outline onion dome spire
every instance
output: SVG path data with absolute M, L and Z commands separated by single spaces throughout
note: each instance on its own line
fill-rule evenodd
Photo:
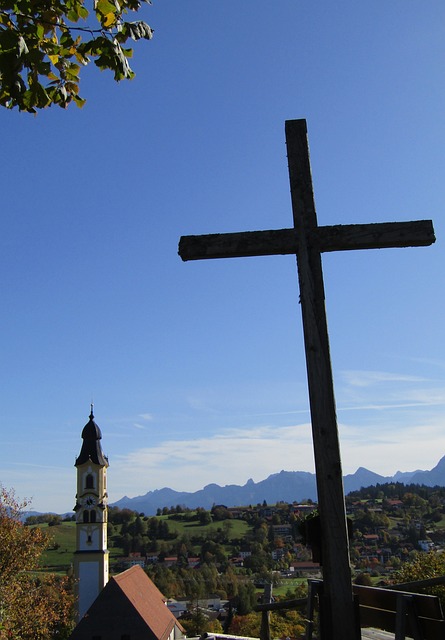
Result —
M 95 464 L 108 467 L 108 458 L 103 454 L 100 442 L 102 435 L 99 427 L 94 420 L 93 408 L 93 404 L 91 404 L 91 410 L 88 423 L 84 427 L 82 433 L 83 444 L 79 455 L 76 460 L 75 465 L 76 466 L 83 464 L 89 460 Z

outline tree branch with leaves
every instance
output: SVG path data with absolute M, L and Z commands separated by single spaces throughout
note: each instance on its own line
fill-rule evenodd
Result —
M 19 501 L 12 490 L 8 491 L 0 485 L 0 640 L 18 639 L 23 640 L 46 640 L 55 636 L 61 640 L 69 637 L 74 625 L 74 596 L 71 581 L 68 576 L 58 576 L 39 572 L 39 564 L 43 553 L 50 543 L 49 537 L 38 527 L 31 527 L 23 525 L 23 511 L 28 505 L 27 501 Z
M 2 0 L 0 4 L 0 106 L 35 113 L 40 109 L 56 104 L 65 109 L 73 100 L 80 108 L 86 101 L 79 95 L 80 69 L 93 61 L 100 70 L 108 69 L 114 72 L 114 80 L 131 79 L 135 76 L 128 62 L 133 53 L 132 48 L 123 48 L 128 40 L 152 39 L 153 31 L 144 21 L 128 21 L 123 18 L 130 12 L 137 12 L 144 2 L 151 4 L 151 0 L 92 0 L 92 6 L 88 9 L 86 0 Z

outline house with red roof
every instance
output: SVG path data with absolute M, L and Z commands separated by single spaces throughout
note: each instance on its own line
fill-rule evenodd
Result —
M 166 599 L 157 588 L 140 566 L 136 565 L 122 573 L 111 577 L 106 585 L 81 619 L 71 635 L 69 640 L 179 640 L 184 638 L 184 629 L 167 606 Z

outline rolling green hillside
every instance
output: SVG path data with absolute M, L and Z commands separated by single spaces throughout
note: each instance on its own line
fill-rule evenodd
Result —
M 168 525 L 170 531 L 180 535 L 186 534 L 191 536 L 208 534 L 210 532 L 215 532 L 223 526 L 223 522 L 229 524 L 228 536 L 229 540 L 237 539 L 241 537 L 244 537 L 250 526 L 243 520 L 239 520 L 233 519 L 214 522 L 204 525 L 203 525 L 196 521 L 192 521 L 190 522 L 178 520 L 169 516 L 157 516 L 157 519 L 167 521 Z
M 42 570 L 54 573 L 61 573 L 66 574 L 70 569 L 73 563 L 73 558 L 76 547 L 76 534 L 74 522 L 63 522 L 62 524 L 49 527 L 46 525 L 37 525 L 46 531 L 52 539 L 53 543 L 49 549 L 42 555 L 41 562 Z M 115 562 L 118 557 L 122 556 L 123 550 L 118 548 L 110 548 L 110 563 Z
M 158 521 L 167 523 L 169 534 L 169 546 L 173 546 L 176 540 L 187 538 L 197 542 L 192 546 L 195 553 L 199 553 L 199 545 L 198 540 L 215 537 L 224 528 L 227 534 L 227 542 L 224 546 L 226 552 L 230 553 L 231 542 L 243 539 L 249 529 L 249 525 L 245 521 L 237 520 L 224 520 L 203 525 L 196 521 L 185 521 L 165 516 L 154 517 Z M 50 526 L 46 524 L 36 525 L 44 529 L 50 536 L 53 542 L 51 546 L 42 556 L 42 570 L 59 573 L 66 573 L 73 564 L 73 557 L 76 547 L 75 522 L 64 522 L 58 525 Z M 114 565 L 125 555 L 123 546 L 119 543 L 124 524 L 112 526 L 112 533 L 109 537 L 110 566 L 112 571 Z

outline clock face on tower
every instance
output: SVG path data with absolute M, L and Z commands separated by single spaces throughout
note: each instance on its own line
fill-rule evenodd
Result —
M 85 506 L 90 507 L 95 505 L 96 503 L 96 498 L 95 498 L 92 496 L 88 496 L 85 500 Z

